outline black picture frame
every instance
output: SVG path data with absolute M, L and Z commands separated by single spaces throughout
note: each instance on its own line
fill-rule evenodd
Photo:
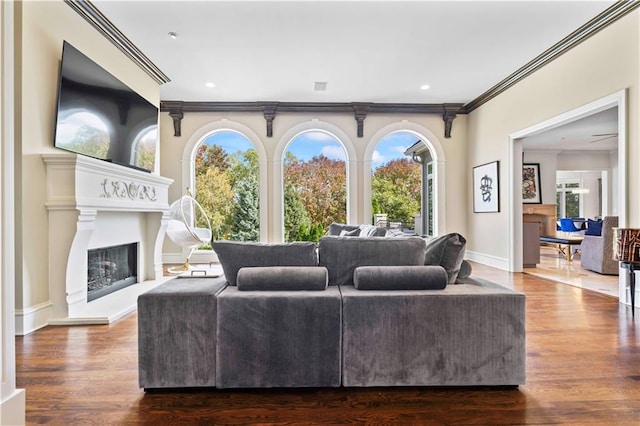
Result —
M 528 163 L 523 165 L 522 190 L 522 202 L 525 204 L 542 204 L 541 188 L 540 167 L 540 163 Z
M 473 167 L 473 197 L 474 213 L 492 213 L 500 211 L 499 188 L 499 161 L 496 161 Z

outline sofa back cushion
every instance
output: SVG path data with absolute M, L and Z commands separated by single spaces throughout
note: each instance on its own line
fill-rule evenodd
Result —
M 360 238 L 327 236 L 320 239 L 319 244 L 319 265 L 327 268 L 329 275 L 329 285 L 353 285 L 353 277 L 355 268 L 362 266 L 399 266 L 420 265 L 424 264 L 426 242 L 420 237 L 404 238 L 380 238 L 374 237 Z
M 278 243 L 272 244 L 250 242 L 216 241 L 211 244 L 218 257 L 229 285 L 235 286 L 238 272 L 242 267 L 288 266 L 318 266 L 316 243 L 308 242 Z
M 360 290 L 440 290 L 446 288 L 448 279 L 447 274 L 443 267 L 439 266 L 421 266 L 361 266 L 356 268 L 354 272 L 354 287 Z
M 314 266 L 274 266 L 270 267 L 244 267 L 239 270 L 237 276 L 237 286 L 239 291 L 321 291 L 326 289 L 328 282 L 328 273 L 326 268 Z
M 446 270 L 448 277 L 448 283 L 452 284 L 456 282 L 464 258 L 466 243 L 466 239 L 461 235 L 457 233 L 450 233 L 437 237 L 425 237 L 426 243 L 426 253 L 424 261 L 424 265 L 440 265 Z

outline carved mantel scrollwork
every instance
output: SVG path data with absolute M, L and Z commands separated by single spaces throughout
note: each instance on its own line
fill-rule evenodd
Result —
M 155 186 L 141 184 L 133 182 L 128 183 L 122 180 L 111 180 L 106 177 L 101 184 L 104 193 L 100 194 L 100 198 L 111 198 L 113 197 L 123 199 L 127 198 L 131 200 L 138 200 L 155 202 L 157 200 Z

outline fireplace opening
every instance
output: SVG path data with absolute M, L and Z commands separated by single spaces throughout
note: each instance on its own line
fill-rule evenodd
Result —
M 137 249 L 138 243 L 128 244 L 108 247 L 88 250 L 88 285 L 87 302 L 94 300 L 131 285 L 137 283 Z

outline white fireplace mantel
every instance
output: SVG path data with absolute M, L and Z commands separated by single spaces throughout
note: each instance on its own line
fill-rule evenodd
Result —
M 168 187 L 174 180 L 85 156 L 65 153 L 43 155 L 47 173 L 47 195 L 46 204 L 49 220 L 49 285 L 51 308 L 51 316 L 48 323 L 52 325 L 69 324 L 100 324 L 109 323 L 134 310 L 138 295 L 164 282 L 162 267 L 162 247 L 169 209 L 168 200 Z M 87 269 L 88 249 L 138 242 L 138 283 L 87 303 Z

